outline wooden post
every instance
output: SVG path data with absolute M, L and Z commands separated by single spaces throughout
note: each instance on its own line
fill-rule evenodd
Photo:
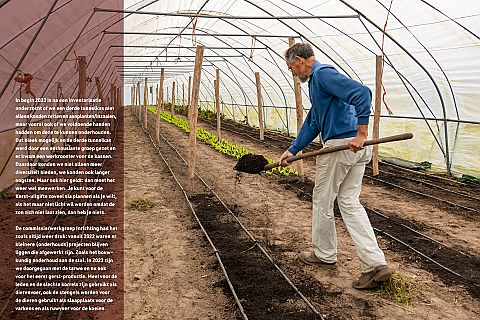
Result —
M 135 86 L 134 84 L 131 88 L 131 106 L 135 105 L 134 104 L 134 92 Z
M 259 72 L 255 72 L 256 83 L 257 91 L 257 98 L 258 110 L 259 126 L 260 136 L 260 140 L 264 140 L 264 132 L 263 117 L 263 113 L 261 89 L 260 75 Z
M 174 106 L 175 108 L 175 81 L 173 81 L 172 88 L 172 92 L 171 109 L 171 114 L 174 115 L 175 113 Z
M 159 89 L 159 99 L 157 102 L 157 106 L 156 125 L 156 136 L 158 143 L 160 140 L 160 122 L 161 118 L 160 114 L 163 110 L 163 96 L 164 68 L 161 68 L 160 78 Z
M 166 95 L 165 102 L 166 100 L 168 104 L 169 98 L 169 89 L 167 85 L 166 90 Z
M 376 78 L 375 101 L 374 121 L 373 128 L 373 139 L 379 139 L 379 128 L 381 109 L 382 82 L 382 56 L 376 55 Z M 379 174 L 378 159 L 378 145 L 374 145 L 373 148 L 372 158 L 373 174 L 374 176 Z
M 182 83 L 182 107 L 185 108 L 185 85 L 186 84 Z
M 110 98 L 111 102 L 110 104 L 110 108 L 115 108 L 115 105 L 117 101 L 116 96 L 116 88 L 112 82 L 110 90 Z M 108 120 L 108 124 L 111 131 L 112 125 L 112 119 L 109 118 Z M 112 113 L 110 110 L 108 113 Z
M 140 91 L 140 83 L 138 80 L 137 85 L 137 93 L 136 91 L 137 97 L 137 102 L 138 116 L 138 120 L 141 124 L 141 108 Z
M 196 53 L 194 73 L 193 79 L 192 96 L 191 101 L 192 105 L 191 112 L 192 116 L 191 117 L 190 130 L 189 137 L 188 160 L 188 177 L 187 190 L 192 194 L 194 189 L 195 168 L 196 146 L 196 128 L 198 112 L 198 108 L 199 92 L 201 76 L 203 56 L 204 52 L 204 46 L 197 46 Z
M 95 77 L 95 82 L 99 97 L 101 101 L 100 106 L 104 108 L 106 107 L 105 105 L 103 91 L 101 87 L 101 83 L 100 82 L 99 77 Z M 105 124 L 105 130 L 108 131 L 111 129 L 107 126 L 107 121 L 105 118 L 103 121 Z M 104 110 L 102 112 L 103 114 L 107 114 L 108 112 Z
M 86 95 L 86 73 L 87 65 L 85 56 L 79 56 L 77 61 L 78 65 L 79 76 L 78 91 L 78 99 L 85 99 Z M 79 160 L 80 165 L 78 170 L 82 172 L 80 176 L 82 180 L 81 185 L 81 194 L 87 194 L 86 187 L 87 185 L 85 181 L 86 179 L 86 174 L 85 174 L 87 162 L 85 148 L 87 145 L 86 141 L 80 141 L 79 144 L 80 149 L 79 154 L 81 157 Z M 87 139 L 87 134 L 79 134 L 79 139 Z M 82 126 L 81 128 L 76 127 L 76 130 L 84 131 L 86 128 Z M 85 106 L 85 103 L 82 102 L 77 104 L 81 108 Z M 79 118 L 78 122 L 83 123 L 85 122 L 85 118 Z M 86 111 L 80 110 L 78 115 L 86 114 Z
M 220 140 L 221 138 L 221 121 L 220 102 L 219 90 L 220 76 L 220 71 L 217 67 L 216 72 L 216 80 L 214 80 L 215 92 L 215 101 L 217 117 L 217 135 Z
M 189 124 L 191 123 L 191 89 L 191 81 L 192 79 L 190 75 L 189 77 L 188 84 L 187 101 L 188 116 Z
M 119 110 L 122 106 L 121 105 L 121 90 L 119 86 L 117 89 L 117 101 L 116 106 L 114 111 L 115 113 L 115 122 L 118 121 L 118 116 Z
M 147 110 L 148 102 L 148 78 L 146 77 L 145 76 L 144 94 L 144 128 L 147 129 L 148 127 L 148 108 Z
M 302 103 L 301 86 L 299 78 L 293 75 L 292 73 L 295 98 L 296 112 L 296 120 L 297 136 L 303 124 L 303 110 Z M 303 160 L 300 160 L 295 163 L 299 175 L 303 175 Z M 295 44 L 295 38 L 289 38 L 289 48 Z M 298 154 L 302 154 L 301 150 Z

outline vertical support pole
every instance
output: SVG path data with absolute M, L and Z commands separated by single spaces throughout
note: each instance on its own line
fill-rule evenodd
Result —
M 160 140 L 160 122 L 161 118 L 160 114 L 163 110 L 163 96 L 164 76 L 164 68 L 161 68 L 160 78 L 159 87 L 159 99 L 157 103 L 156 127 L 156 136 L 158 143 Z
M 191 102 L 192 103 L 191 112 L 192 116 L 191 117 L 189 138 L 188 159 L 188 178 L 187 189 L 190 194 L 193 193 L 194 188 L 195 168 L 196 146 L 196 128 L 198 112 L 199 92 L 204 51 L 204 46 L 197 46 L 196 53 L 194 73 L 193 80 L 192 95 Z
M 148 78 L 146 77 L 145 76 L 144 94 L 144 128 L 147 129 L 148 127 L 148 108 L 147 110 L 148 102 Z
M 137 85 L 137 93 L 136 91 L 137 97 L 138 120 L 140 124 L 141 122 L 141 108 L 140 91 L 140 83 L 138 80 Z
M 169 98 L 169 90 L 167 89 L 169 89 L 167 85 L 166 90 L 166 97 L 165 102 L 166 100 L 168 104 Z
M 214 80 L 215 90 L 215 101 L 217 117 L 217 135 L 220 140 L 221 138 L 221 114 L 220 107 L 221 109 L 220 102 L 219 90 L 220 76 L 220 71 L 217 67 L 216 72 L 216 79 Z
M 182 83 L 182 107 L 185 108 L 185 85 L 186 84 Z
M 101 87 L 101 85 L 99 77 L 95 77 L 95 82 L 98 93 L 98 95 L 101 101 L 100 106 L 105 107 L 103 108 L 107 107 L 105 105 L 103 91 Z M 111 129 L 107 126 L 107 122 L 104 118 L 105 126 L 105 130 L 108 131 Z M 102 113 L 106 114 L 107 112 L 104 110 Z
M 299 78 L 293 75 L 292 73 L 295 98 L 296 112 L 296 125 L 297 129 L 296 131 L 297 136 L 303 124 L 303 110 L 302 103 L 301 86 Z M 298 160 L 295 165 L 297 169 L 299 175 L 303 175 L 303 160 Z M 295 38 L 289 38 L 289 48 L 295 44 Z M 302 154 L 301 150 L 298 154 Z
M 113 83 L 111 84 L 110 93 L 110 98 L 111 102 L 110 104 L 110 108 L 115 108 L 116 101 L 116 89 Z M 111 130 L 112 124 L 112 120 L 110 119 L 108 119 L 108 122 L 109 130 Z M 112 111 L 109 111 L 109 115 L 111 112 Z
M 175 84 L 176 84 L 174 80 L 173 82 L 172 87 L 172 92 L 171 109 L 171 114 L 174 115 L 175 113 Z
M 188 84 L 187 101 L 188 99 L 187 106 L 188 112 L 188 116 L 189 124 L 191 121 L 191 112 L 192 114 L 191 107 L 191 82 L 192 78 L 193 77 L 189 76 Z
M 134 94 L 135 86 L 134 84 L 131 88 L 131 106 L 135 105 L 134 104 Z
M 85 174 L 87 162 L 86 155 L 85 147 L 87 146 L 86 140 L 87 136 L 84 134 L 80 134 L 78 138 L 82 139 L 79 144 L 80 149 L 79 153 L 81 157 L 79 162 L 81 167 L 78 169 L 83 173 L 79 176 L 83 179 L 81 184 L 82 188 L 81 193 L 86 195 L 86 174 Z M 77 61 L 78 63 L 79 78 L 78 89 L 78 99 L 86 99 L 86 73 L 87 65 L 85 56 L 79 56 Z M 82 102 L 78 104 L 81 108 L 85 106 L 85 103 Z M 84 114 L 87 112 L 80 109 L 79 114 Z M 80 117 L 79 122 L 85 122 L 85 118 L 81 119 Z M 84 131 L 83 126 L 80 130 Z M 85 141 L 82 140 L 85 139 Z
M 381 109 L 382 82 L 382 56 L 378 55 L 376 57 L 376 75 L 375 98 L 375 109 L 374 114 L 373 135 L 373 139 L 379 139 L 379 129 Z M 378 159 L 378 145 L 374 145 L 373 148 L 372 158 L 373 174 L 374 176 L 379 174 Z
M 260 140 L 264 140 L 264 134 L 263 115 L 262 100 L 261 87 L 260 76 L 259 72 L 255 72 L 257 94 L 258 114 L 259 122 Z
M 116 106 L 114 111 L 115 117 L 115 122 L 119 121 L 118 120 L 118 116 L 119 110 L 122 106 L 121 105 L 122 98 L 121 97 L 121 88 L 119 87 L 117 87 L 117 96 L 116 94 L 117 99 Z M 113 141 L 112 142 L 113 144 Z

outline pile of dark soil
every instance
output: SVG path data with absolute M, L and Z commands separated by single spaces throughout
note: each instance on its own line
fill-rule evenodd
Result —
M 241 157 L 234 168 L 235 170 L 247 173 L 256 174 L 257 174 L 263 171 L 266 164 L 267 166 L 268 162 L 263 156 L 260 155 L 248 154 Z

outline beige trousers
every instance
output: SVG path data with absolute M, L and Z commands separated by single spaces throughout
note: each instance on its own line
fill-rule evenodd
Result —
M 356 153 L 348 150 L 317 156 L 315 184 L 313 195 L 312 240 L 313 249 L 316 256 L 324 262 L 337 262 L 337 249 L 335 223 L 333 208 L 335 197 L 337 199 L 340 211 L 344 222 L 353 241 L 363 272 L 369 272 L 377 266 L 386 264 L 383 252 L 378 246 L 374 232 L 365 210 L 359 200 L 363 175 L 365 170 L 365 166 L 371 159 L 371 147 L 367 147 Z M 350 139 L 334 139 L 326 142 L 324 147 L 330 147 L 347 144 Z

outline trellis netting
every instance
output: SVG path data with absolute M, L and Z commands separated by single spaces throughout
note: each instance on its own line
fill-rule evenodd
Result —
M 91 60 L 86 73 L 92 78 L 100 76 L 106 88 L 113 82 L 123 85 L 125 104 L 129 104 L 132 85 L 140 82 L 143 101 L 144 78 L 148 76 L 149 103 L 154 103 L 161 66 L 166 70 L 165 92 L 170 100 L 173 82 L 177 83 L 176 103 L 181 105 L 193 68 L 196 44 L 205 46 L 200 97 L 200 107 L 213 109 L 215 70 L 221 69 L 220 91 L 222 111 L 226 117 L 257 126 L 255 72 L 260 72 L 263 96 L 264 120 L 267 128 L 293 135 L 297 134 L 292 76 L 284 62 L 283 55 L 288 46 L 289 37 L 294 37 L 296 42 L 311 43 L 318 61 L 335 66 L 340 72 L 369 86 L 375 96 L 375 56 L 384 54 L 383 84 L 385 89 L 380 126 L 380 136 L 413 131 L 414 139 L 407 142 L 380 146 L 380 155 L 418 162 L 428 161 L 439 171 L 480 176 L 480 158 L 476 150 L 480 135 L 480 113 L 476 110 L 480 96 L 480 2 L 471 0 L 329 0 L 321 1 L 263 0 L 123 1 L 122 9 L 115 0 L 51 0 L 34 2 L 0 0 L 1 21 L 0 70 L 2 92 L 0 108 L 0 167 L 2 171 L 0 189 L 13 183 L 15 161 L 12 155 L 15 145 L 15 98 L 26 95 L 10 76 L 18 74 L 16 66 L 23 72 L 33 74 L 31 85 L 35 93 L 56 96 L 59 82 L 66 97 L 75 94 L 76 86 L 74 55 L 84 55 Z M 304 114 L 311 108 L 305 83 L 302 87 Z M 90 93 L 95 96 L 94 83 L 89 83 Z M 18 17 L 19 7 L 23 6 L 22 15 Z M 393 114 L 387 112 L 387 105 Z

